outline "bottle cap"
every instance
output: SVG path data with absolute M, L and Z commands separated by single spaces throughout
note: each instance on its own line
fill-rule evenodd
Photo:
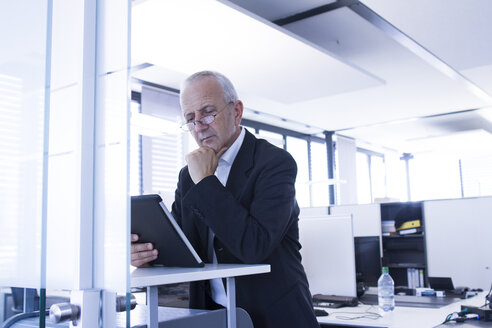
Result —
M 382 273 L 388 273 L 389 272 L 388 267 L 384 266 L 382 268 Z

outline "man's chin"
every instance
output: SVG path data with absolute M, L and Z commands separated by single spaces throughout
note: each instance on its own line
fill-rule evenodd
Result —
M 208 147 L 212 149 L 217 153 L 219 149 L 218 145 L 214 142 L 210 140 L 211 141 L 207 140 L 201 142 L 201 146 L 203 146 Z

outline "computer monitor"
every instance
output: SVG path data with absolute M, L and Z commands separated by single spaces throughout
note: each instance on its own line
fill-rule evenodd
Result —
M 310 290 L 312 295 L 319 294 L 327 295 L 348 296 L 353 297 L 357 296 L 355 265 L 353 232 L 351 216 L 327 216 L 301 218 L 299 222 L 299 237 L 302 247 L 301 249 L 302 261 L 308 279 Z
M 377 282 L 381 273 L 381 264 L 380 241 L 379 236 L 371 236 L 367 237 L 355 237 L 354 240 L 355 254 L 356 272 L 357 282 L 364 282 L 366 286 L 377 286 Z

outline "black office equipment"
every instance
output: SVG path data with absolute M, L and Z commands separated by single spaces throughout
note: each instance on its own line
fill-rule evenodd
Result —
M 487 321 L 492 321 L 492 309 L 491 309 L 486 305 L 480 307 L 470 306 L 461 305 L 461 310 L 464 312 L 465 308 L 467 313 L 473 313 L 479 315 L 480 319 L 480 320 Z
M 429 284 L 432 289 L 436 290 L 440 290 L 449 291 L 454 290 L 454 286 L 452 280 L 452 278 L 448 277 L 428 277 Z
M 144 195 L 140 196 L 131 196 L 131 232 L 139 236 L 139 242 L 147 243 L 148 242 L 152 243 L 159 253 L 157 259 L 149 263 L 156 265 L 161 265 L 175 267 L 202 267 L 204 264 L 184 234 L 172 215 L 167 209 L 159 195 Z
M 467 287 L 454 287 L 454 285 L 452 281 L 452 278 L 448 277 L 428 277 L 429 284 L 432 289 L 437 290 L 442 290 L 455 295 L 464 295 L 470 289 Z
M 327 316 L 329 315 L 328 312 L 324 311 L 326 310 L 320 309 L 314 309 L 315 314 L 317 317 L 320 316 Z
M 313 302 L 314 306 L 326 307 L 331 308 L 336 308 L 346 306 L 358 306 L 358 298 L 356 297 L 344 296 L 330 295 L 314 294 L 313 297 Z
M 354 237 L 356 269 L 356 275 L 357 283 L 363 283 L 367 286 L 377 286 L 377 282 L 381 273 L 381 264 L 380 241 L 379 236 L 371 236 L 369 237 Z

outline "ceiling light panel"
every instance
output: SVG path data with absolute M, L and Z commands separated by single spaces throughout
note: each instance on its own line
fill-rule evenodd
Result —
M 335 0 L 309 0 L 297 1 L 275 0 L 231 0 L 231 2 L 246 9 L 251 12 L 268 20 L 272 21 L 283 18 L 309 10 L 317 7 L 335 2 Z
M 132 57 L 139 60 L 187 74 L 206 69 L 217 70 L 229 76 L 239 90 L 279 103 L 290 104 L 382 85 L 381 80 L 355 67 L 343 62 L 326 51 L 309 44 L 258 17 L 252 17 L 220 2 L 205 0 L 191 0 L 169 1 L 149 0 L 134 6 L 132 14 Z

